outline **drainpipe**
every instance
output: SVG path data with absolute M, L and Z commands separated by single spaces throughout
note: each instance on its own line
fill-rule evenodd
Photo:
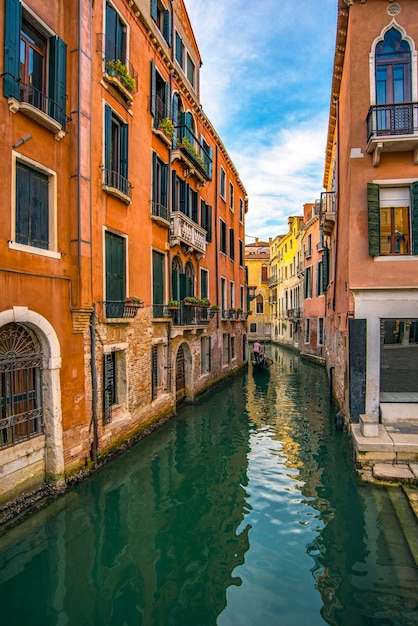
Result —
M 98 398 L 97 372 L 96 363 L 96 344 L 95 340 L 96 318 L 96 313 L 95 306 L 94 304 L 90 319 L 90 335 L 91 357 L 91 370 L 92 392 L 92 414 L 93 436 L 93 440 L 91 448 L 91 458 L 94 464 L 97 464 L 98 446 L 98 418 L 97 414 Z

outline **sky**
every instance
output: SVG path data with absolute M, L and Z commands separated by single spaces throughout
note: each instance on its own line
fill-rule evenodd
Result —
M 202 58 L 200 74 L 200 98 L 203 109 L 218 133 L 239 173 L 248 195 L 249 210 L 246 216 L 247 244 L 256 238 L 263 240 L 288 232 L 287 217 L 303 214 L 303 204 L 319 199 L 323 186 L 323 177 L 334 51 L 336 35 L 337 0 L 196 0 L 184 0 Z

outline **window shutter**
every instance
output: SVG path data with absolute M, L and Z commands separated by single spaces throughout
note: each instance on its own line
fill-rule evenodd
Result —
M 157 171 L 157 155 L 154 151 L 152 154 L 152 201 L 155 202 L 157 201 L 157 175 L 156 177 Z
M 177 176 L 175 171 L 173 169 L 172 174 L 172 205 L 171 210 L 174 211 L 178 211 L 179 209 L 178 205 L 177 204 Z
M 320 294 L 320 262 L 318 262 L 316 268 L 316 296 L 319 296 Z
M 163 16 L 163 35 L 166 41 L 171 48 L 172 45 L 172 24 L 171 15 L 170 11 L 166 10 L 165 9 Z
M 154 61 L 152 58 L 151 63 L 151 94 L 150 109 L 152 116 L 155 116 L 156 110 L 156 70 Z
M 186 185 L 185 181 L 180 180 L 180 187 L 179 191 L 180 191 L 179 205 L 179 209 L 183 214 L 187 214 L 186 211 Z
M 66 114 L 66 61 L 67 47 L 64 41 L 55 36 L 50 38 L 49 43 L 50 48 L 49 65 L 49 94 L 50 98 L 49 105 L 49 115 L 61 124 L 65 130 Z
M 120 160 L 121 167 L 120 174 L 126 181 L 122 181 L 124 193 L 128 193 L 127 185 L 128 177 L 128 124 L 121 124 L 120 128 L 121 144 L 121 155 Z
M 151 0 L 151 16 L 153 20 L 157 21 L 158 15 L 158 13 L 157 0 Z
M 207 242 L 211 242 L 212 240 L 212 208 L 210 205 L 206 205 L 207 216 L 207 220 L 206 225 L 207 234 L 206 238 Z
M 411 186 L 412 213 L 412 254 L 418 255 L 418 182 L 414 182 Z
M 103 355 L 103 423 L 106 424 L 110 423 L 112 420 L 112 412 L 113 390 L 114 371 L 113 370 L 113 358 L 111 353 L 107 353 Z
M 105 168 L 108 172 L 111 168 L 111 133 L 112 115 L 112 111 L 110 105 L 105 105 Z
M 161 205 L 166 208 L 167 208 L 167 194 L 168 188 L 167 190 L 168 184 L 167 186 L 168 180 L 168 166 L 167 164 L 163 164 L 161 170 Z
M 368 188 L 368 223 L 369 245 L 369 254 L 372 256 L 378 256 L 380 253 L 380 215 L 379 192 L 379 185 L 371 183 L 368 183 L 367 190 Z
M 329 248 L 325 247 L 324 248 L 322 258 L 322 283 L 323 293 L 327 292 L 329 281 Z
M 158 362 L 157 355 L 158 345 L 153 345 L 151 349 L 151 361 L 152 369 L 151 367 L 152 377 L 152 397 L 153 401 L 157 396 L 158 378 Z
M 213 149 L 209 146 L 208 145 L 207 150 L 208 154 L 210 158 L 210 160 L 208 164 L 208 174 L 211 180 L 212 178 L 212 173 L 213 155 Z
M 21 20 L 21 6 L 19 0 L 6 0 L 5 13 L 5 37 L 4 60 L 4 96 L 19 99 L 19 82 L 17 82 L 20 76 L 19 59 Z

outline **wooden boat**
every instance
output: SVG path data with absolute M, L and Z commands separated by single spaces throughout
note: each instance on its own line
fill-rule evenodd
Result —
M 253 367 L 253 371 L 268 371 L 270 367 L 270 366 L 273 362 L 271 358 L 265 355 L 259 355 L 261 356 L 257 359 L 253 359 L 251 362 Z

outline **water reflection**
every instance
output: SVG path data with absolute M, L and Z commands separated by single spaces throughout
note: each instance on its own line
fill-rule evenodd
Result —
M 59 500 L 0 539 L 0 598 L 3 624 L 39 624 L 179 626 L 279 626 L 328 624 L 355 626 L 374 624 L 418 624 L 416 601 L 417 571 L 391 505 L 399 491 L 357 485 L 346 433 L 335 430 L 324 371 L 286 350 L 271 348 L 274 364 L 267 375 L 248 372 L 202 399 L 198 405 L 183 408 L 179 416 Z

